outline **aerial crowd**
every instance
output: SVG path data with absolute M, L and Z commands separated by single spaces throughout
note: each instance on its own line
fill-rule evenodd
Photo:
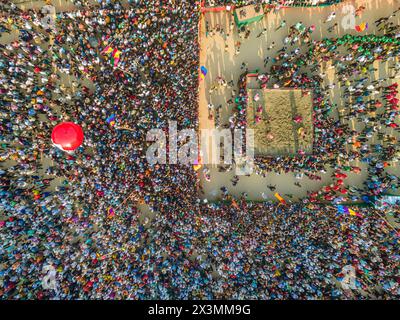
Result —
M 179 128 L 198 128 L 199 46 L 198 42 L 199 4 L 192 1 L 128 1 L 128 5 L 115 1 L 99 1 L 96 5 L 74 0 L 75 11 L 58 12 L 54 25 L 41 26 L 45 15 L 39 10 L 22 10 L 8 0 L 0 2 L 0 40 L 17 34 L 15 39 L 0 43 L 0 299 L 335 299 L 400 298 L 399 259 L 399 232 L 384 218 L 388 210 L 399 212 L 397 205 L 381 209 L 370 206 L 353 208 L 358 214 L 344 214 L 336 206 L 348 202 L 372 202 L 400 186 L 398 177 L 387 172 L 398 156 L 398 106 L 396 81 L 400 66 L 396 61 L 400 51 L 400 28 L 391 21 L 398 12 L 375 22 L 382 29 L 381 35 L 347 36 L 313 41 L 313 28 L 300 23 L 291 27 L 278 55 L 265 60 L 265 69 L 259 76 L 260 85 L 267 87 L 294 87 L 313 91 L 315 138 L 313 154 L 286 158 L 257 159 L 256 174 L 265 175 L 269 172 L 292 172 L 315 179 L 328 168 L 332 168 L 335 183 L 310 194 L 299 202 L 283 204 L 268 200 L 260 203 L 249 201 L 245 195 L 235 199 L 224 189 L 219 203 L 209 203 L 202 200 L 198 174 L 191 166 L 151 164 L 146 161 L 146 133 L 157 127 L 168 132 L 168 121 L 177 121 Z M 66 153 L 53 145 L 50 138 L 53 127 L 64 120 L 81 124 L 85 134 L 84 144 L 73 153 Z M 238 80 L 237 97 L 232 100 L 232 126 L 245 126 L 246 93 L 243 84 L 243 77 Z M 329 91 L 340 84 L 348 108 L 338 121 L 331 115 L 336 106 L 329 102 Z M 360 173 L 361 167 L 347 164 L 355 160 L 367 164 L 367 176 L 364 188 L 344 187 L 348 172 Z M 375 61 L 391 64 L 392 75 L 370 81 L 369 73 Z M 319 66 L 331 61 L 337 73 L 337 83 L 327 85 Z M 347 266 L 354 268 L 357 281 L 350 289 L 340 283 Z M 116 65 L 104 51 L 107 45 L 121 52 L 120 62 Z M 54 280 L 50 288 L 43 285 L 49 269 L 54 270 Z M 364 124 L 361 131 L 354 130 L 349 123 L 354 120 Z M 148 206 L 151 214 L 143 215 L 137 206 Z M 106 120 L 111 116 L 115 118 L 113 126 Z

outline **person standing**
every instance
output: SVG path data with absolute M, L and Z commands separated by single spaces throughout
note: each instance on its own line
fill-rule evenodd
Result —
M 264 28 L 257 36 L 257 38 L 259 38 L 265 34 L 266 34 L 267 30 L 267 28 Z
M 283 20 L 280 24 L 275 30 L 277 31 L 282 28 L 286 26 L 286 20 Z

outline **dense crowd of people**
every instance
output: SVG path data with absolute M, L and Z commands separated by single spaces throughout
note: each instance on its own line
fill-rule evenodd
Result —
M 38 10 L 22 11 L 9 1 L 2 0 L 0 7 L 0 29 L 2 35 L 11 35 L 19 29 L 18 38 L 0 45 L 0 160 L 0 298 L 5 299 L 335 299 L 378 297 L 390 299 L 400 297 L 400 280 L 395 271 L 399 266 L 399 234 L 384 218 L 385 211 L 370 208 L 357 208 L 357 215 L 341 214 L 334 204 L 376 197 L 400 186 L 397 176 L 388 174 L 386 169 L 398 155 L 397 137 L 385 129 L 390 128 L 398 132 L 397 87 L 390 78 L 375 79 L 370 85 L 365 79 L 374 61 L 394 63 L 399 53 L 398 28 L 391 28 L 390 19 L 383 21 L 384 35 L 357 37 L 352 36 L 312 41 L 312 27 L 293 26 L 284 46 L 299 46 L 299 50 L 286 48 L 266 64 L 266 77 L 259 76 L 261 85 L 278 87 L 289 86 L 313 90 L 316 138 L 313 156 L 301 155 L 292 159 L 258 159 L 257 174 L 281 170 L 315 176 L 327 167 L 335 168 L 335 184 L 309 195 L 299 203 L 279 204 L 268 201 L 254 204 L 244 196 L 236 200 L 224 190 L 220 203 L 204 203 L 199 196 L 199 179 L 193 168 L 182 165 L 150 165 L 146 160 L 146 134 L 150 129 L 159 128 L 168 131 L 168 121 L 177 121 L 179 128 L 198 128 L 199 45 L 198 40 L 199 4 L 192 1 L 129 1 L 128 6 L 116 1 L 100 1 L 95 5 L 78 6 L 75 11 L 57 13 L 55 28 L 41 26 L 42 13 Z M 345 87 L 344 98 L 351 102 L 341 122 L 333 119 L 328 87 L 318 68 L 324 61 L 332 61 L 337 70 L 337 83 Z M 72 121 L 81 125 L 85 133 L 85 143 L 71 155 L 53 146 L 50 139 L 52 128 L 61 121 Z M 360 167 L 342 165 L 356 159 L 368 164 L 368 177 L 363 191 L 343 187 L 344 172 L 360 172 Z M 238 95 L 235 99 L 236 111 L 232 124 L 243 126 L 246 95 L 239 80 Z M 357 288 L 346 290 L 338 282 L 348 264 L 357 271 Z M 103 51 L 107 45 L 122 51 L 120 62 L 115 66 Z M 42 285 L 50 266 L 56 271 L 55 286 L 48 290 Z M 351 118 L 366 124 L 361 132 L 351 129 L 348 124 Z M 145 218 L 137 208 L 139 203 L 148 206 L 153 213 Z M 373 133 L 380 136 L 379 144 L 368 143 Z M 115 115 L 115 127 L 105 120 L 111 115 Z
M 265 0 L 261 1 L 253 0 L 206 0 L 202 2 L 204 2 L 204 6 L 207 7 L 226 5 L 246 6 L 247 5 L 258 5 L 262 4 L 267 5 L 278 7 L 304 7 L 323 6 L 327 6 L 341 3 L 344 0 Z
M 395 68 L 394 57 L 398 55 L 399 50 L 397 38 L 388 36 L 353 36 L 347 35 L 342 38 L 309 42 L 312 29 L 294 25 L 288 38 L 290 42 L 295 37 L 305 45 L 306 50 L 302 53 L 299 47 L 288 53 L 286 45 L 276 58 L 271 59 L 269 73 L 257 75 L 260 88 L 274 88 L 287 87 L 301 89 L 307 94 L 313 93 L 315 137 L 313 154 L 309 155 L 301 153 L 297 156 L 277 157 L 263 157 L 258 160 L 258 173 L 265 176 L 268 171 L 304 173 L 308 176 L 318 179 L 318 174 L 325 173 L 328 166 L 338 170 L 360 173 L 360 167 L 340 165 L 336 159 L 341 158 L 346 162 L 358 160 L 369 165 L 372 182 L 368 179 L 365 183 L 369 190 L 364 193 L 373 196 L 398 188 L 399 182 L 396 176 L 388 174 L 383 168 L 390 167 L 390 162 L 397 160 L 399 152 L 397 144 L 398 114 L 397 84 L 385 84 L 386 76 L 368 83 L 367 72 L 375 61 L 392 61 Z M 326 73 L 317 73 L 324 61 L 332 61 L 337 70 L 337 81 L 344 90 L 343 98 L 349 103 L 348 113 L 336 120 L 332 112 L 336 107 L 330 102 L 329 93 L 336 84 L 325 84 Z M 248 99 L 246 88 L 246 72 L 239 81 L 239 97 L 231 104 L 235 104 L 232 126 L 246 127 L 246 107 Z M 349 125 L 350 120 L 363 123 L 365 128 L 360 131 L 352 130 Z M 340 198 L 348 193 L 343 187 L 337 188 L 337 193 Z M 374 133 L 378 136 L 378 143 L 371 143 Z M 397 75 L 390 75 L 389 81 L 396 79 Z M 351 145 L 353 150 L 346 151 L 347 145 Z M 354 202 L 362 197 L 352 196 Z M 345 54 L 340 51 L 343 47 L 347 49 Z M 330 195 L 324 200 L 334 200 Z M 310 77 L 307 70 L 314 71 Z M 361 79 L 358 75 L 364 75 Z M 324 192 L 320 192 L 321 198 Z

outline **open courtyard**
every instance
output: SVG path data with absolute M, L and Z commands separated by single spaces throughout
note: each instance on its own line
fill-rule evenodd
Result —
M 249 24 L 241 32 L 236 24 L 233 9 L 215 12 L 206 10 L 200 20 L 200 66 L 205 66 L 208 70 L 207 76 L 200 83 L 199 109 L 200 129 L 213 128 L 222 128 L 229 125 L 236 98 L 240 90 L 239 85 L 242 78 L 249 74 L 268 77 L 272 72 L 273 60 L 283 49 L 293 53 L 296 49 L 305 50 L 305 45 L 299 42 L 287 45 L 282 41 L 290 32 L 290 27 L 301 21 L 305 27 L 315 26 L 315 30 L 312 34 L 313 39 L 320 40 L 334 35 L 339 37 L 349 33 L 356 35 L 356 30 L 345 30 L 340 22 L 346 17 L 344 3 L 335 6 L 337 25 L 334 32 L 328 32 L 327 25 L 324 21 L 332 11 L 332 7 L 318 8 L 285 8 L 275 12 L 267 12 L 260 21 Z M 226 187 L 232 195 L 239 196 L 245 192 L 249 200 L 276 200 L 274 195 L 277 190 L 290 201 L 304 197 L 307 193 L 320 190 L 322 186 L 333 184 L 332 176 L 333 172 L 329 166 L 318 174 L 321 180 L 314 180 L 304 175 L 305 168 L 296 168 L 286 172 L 283 168 L 260 174 L 260 170 L 256 170 L 251 176 L 242 176 L 236 184 L 232 185 L 231 181 L 235 175 L 235 170 L 222 171 L 216 165 L 205 168 L 211 179 L 206 179 L 200 174 L 201 184 L 204 192 L 203 197 L 213 201 L 220 199 L 221 187 Z M 312 91 L 310 96 L 303 96 L 307 101 L 299 105 L 304 131 L 293 120 L 293 112 L 288 102 L 272 102 L 266 97 L 260 94 L 260 99 L 265 99 L 263 115 L 258 123 L 251 121 L 255 101 L 248 96 L 247 127 L 256 129 L 258 147 L 255 153 L 278 157 L 293 154 L 300 150 L 312 154 L 315 141 L 313 123 L 311 119 L 310 102 Z M 332 61 L 326 59 L 315 73 L 324 75 L 322 87 L 327 91 L 331 105 L 330 116 L 336 121 L 347 123 L 353 130 L 362 131 L 364 124 L 356 119 L 347 120 L 345 116 L 348 112 L 348 105 L 352 102 L 344 97 L 345 87 L 338 84 L 338 77 Z M 362 17 L 356 21 L 371 21 L 383 15 L 388 15 L 397 1 L 375 1 L 354 1 L 355 6 L 364 5 L 367 9 Z M 359 160 L 349 160 L 337 158 L 337 163 L 357 166 L 363 169 L 356 173 L 349 172 L 349 177 L 344 184 L 363 189 L 367 174 L 367 165 Z M 375 62 L 368 74 L 371 80 L 395 75 L 396 71 L 391 66 L 393 62 Z M 247 87 L 251 92 L 260 88 L 259 82 L 251 78 Z M 398 171 L 398 164 L 394 161 L 387 170 L 394 173 Z M 375 34 L 377 30 L 371 22 L 367 34 Z M 265 128 L 269 108 L 274 108 L 270 115 L 269 128 Z M 373 146 L 377 141 L 377 135 L 373 135 L 369 143 Z M 388 129 L 388 133 L 398 136 L 396 131 Z M 311 75 L 311 66 L 303 69 Z M 351 150 L 352 146 L 346 143 L 345 150 Z M 273 99 L 283 99 L 271 93 Z M 272 191 L 267 187 L 272 185 L 277 188 Z M 211 103 L 213 116 L 209 118 Z M 279 27 L 284 20 L 285 26 Z M 270 89 L 275 89 L 271 83 Z

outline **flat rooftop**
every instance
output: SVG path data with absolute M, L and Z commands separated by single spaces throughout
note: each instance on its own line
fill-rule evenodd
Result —
M 264 11 L 262 5 L 256 6 L 258 5 L 247 5 L 249 6 L 240 7 L 235 9 L 235 12 L 239 21 L 239 22 L 243 22 L 253 18 L 258 17 L 262 15 L 264 15 Z M 259 8 L 259 10 L 257 13 L 256 9 Z

